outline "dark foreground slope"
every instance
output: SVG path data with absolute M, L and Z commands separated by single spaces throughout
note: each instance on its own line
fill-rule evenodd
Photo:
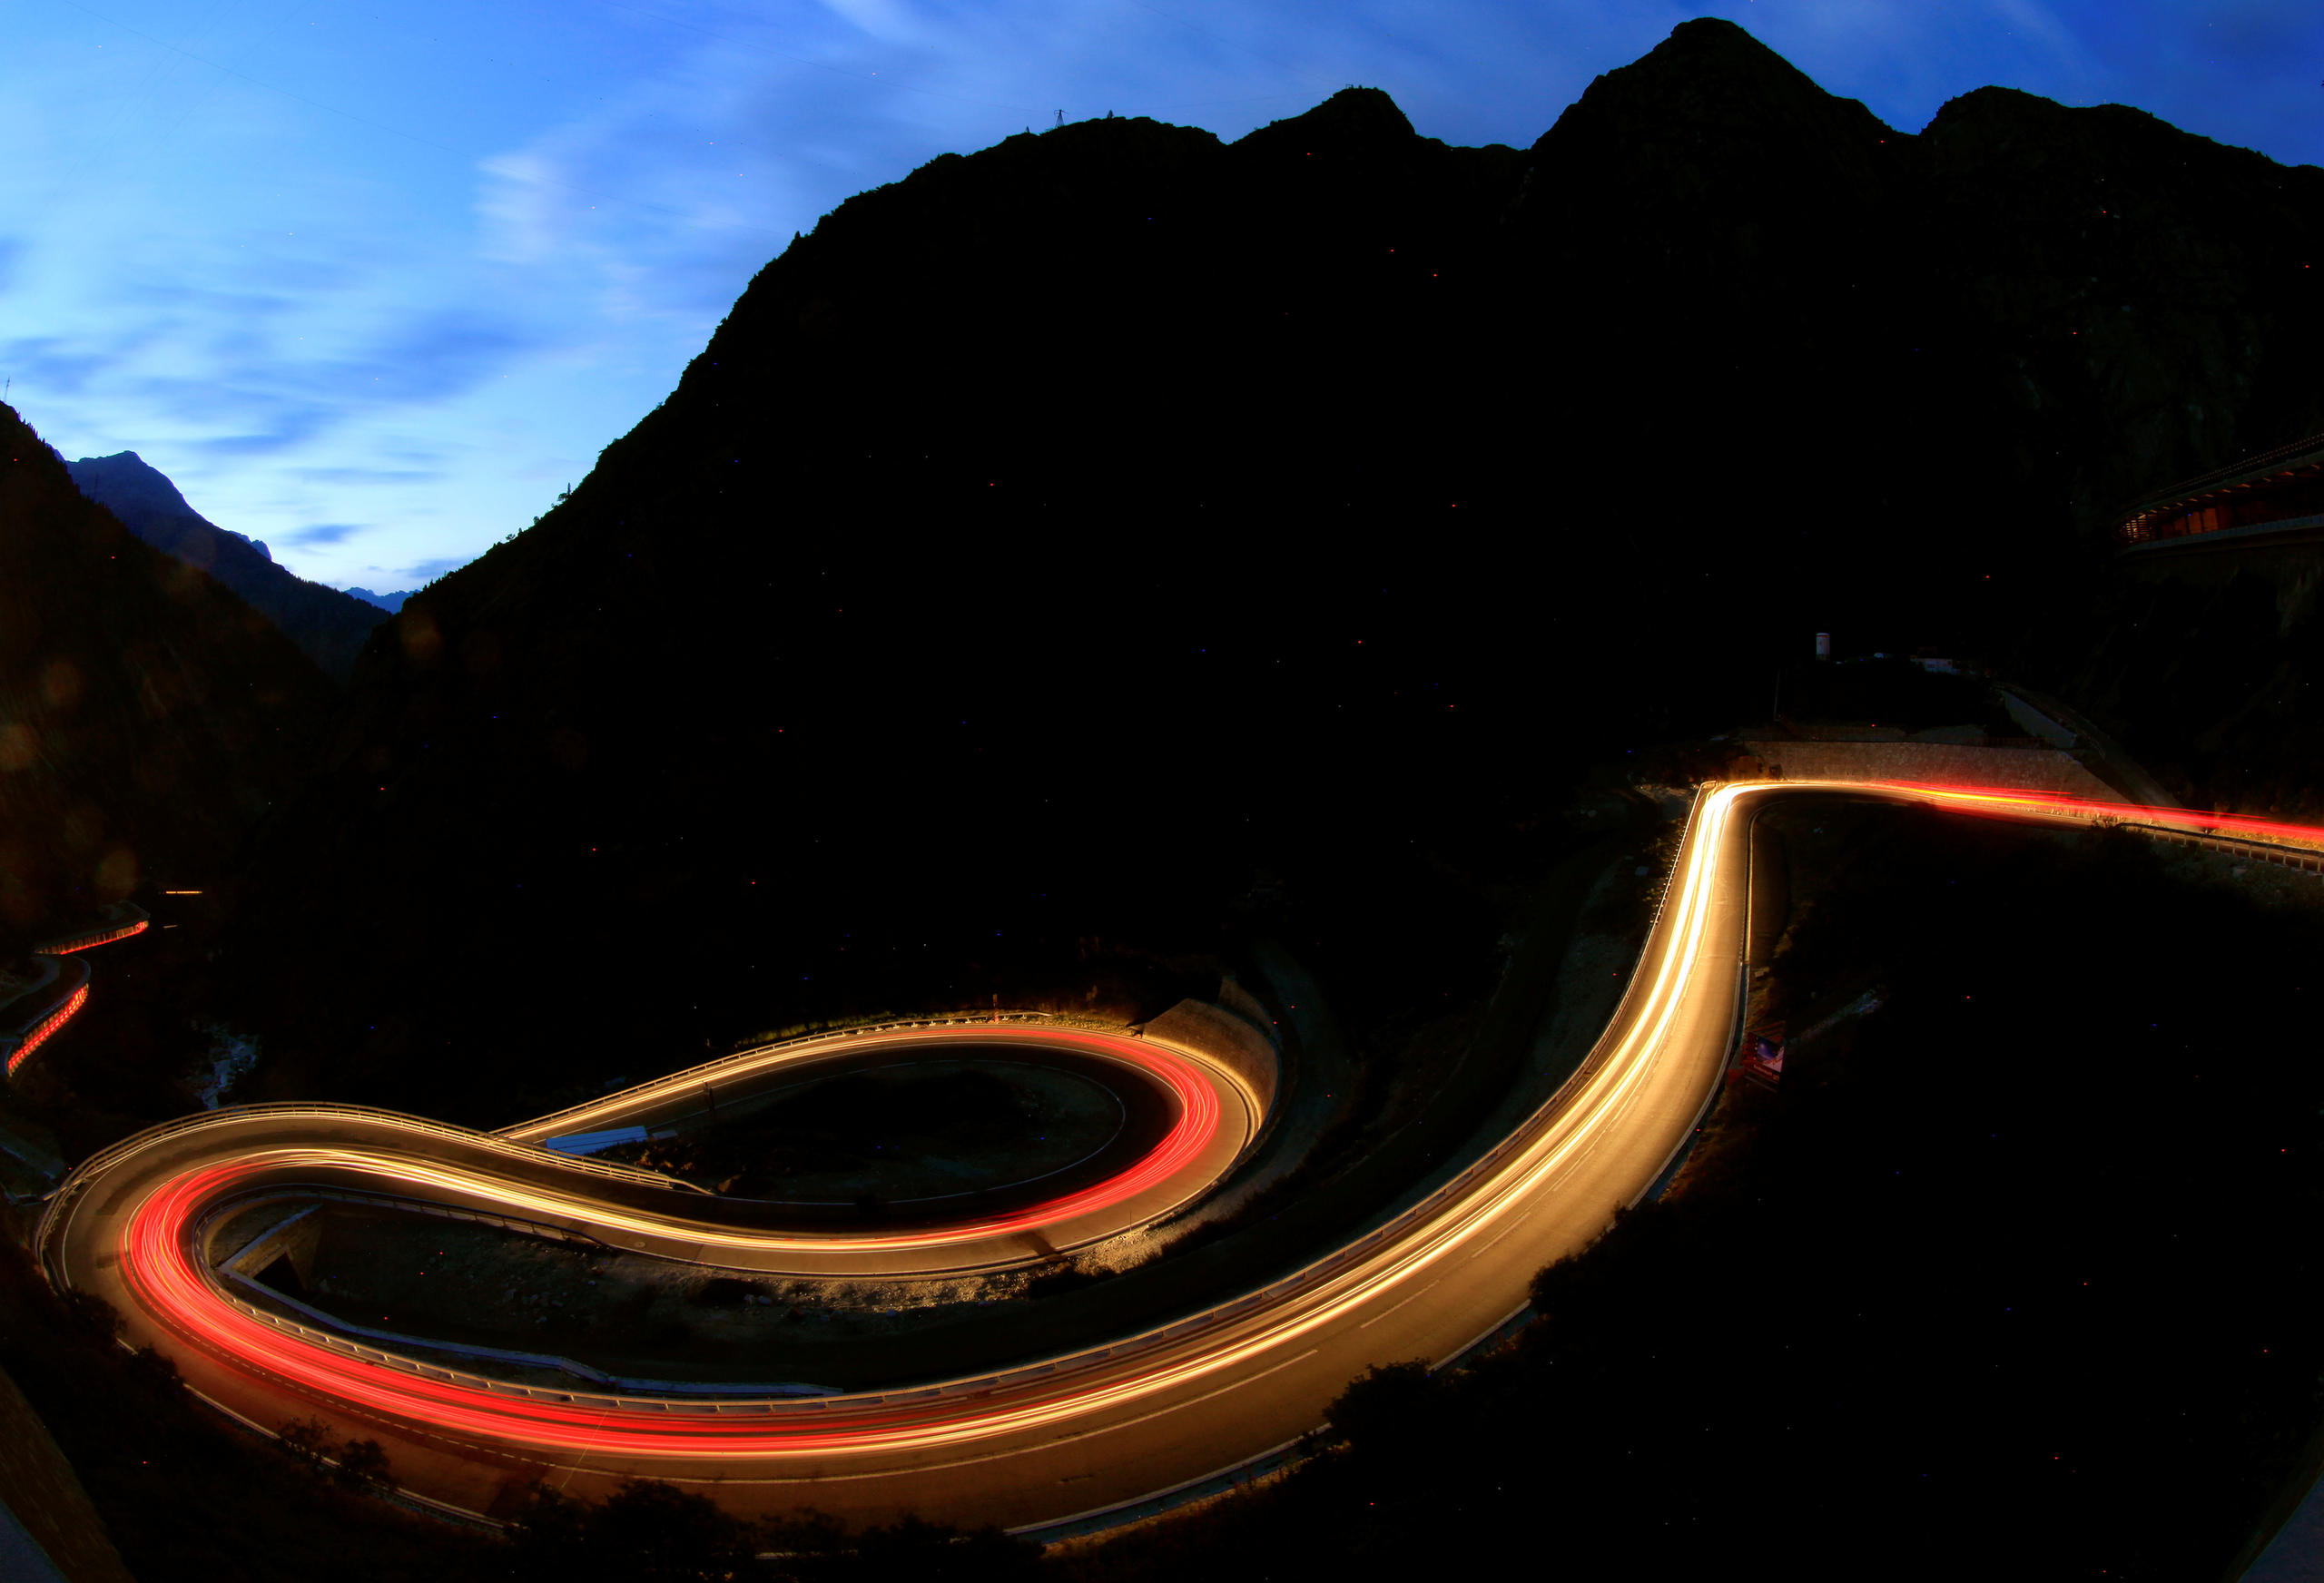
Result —
M 1673 1197 L 1634 1212 L 1595 1247 L 1536 1281 L 1537 1320 L 1515 1347 L 1461 1379 L 1380 1381 L 1334 1413 L 1353 1445 L 1273 1490 L 1125 1538 L 1058 1568 L 1080 1583 L 1483 1575 L 1513 1556 L 1539 1556 L 1552 1577 L 2221 1580 L 2288 1478 L 2314 1476 L 2324 1263 L 2316 1257 L 2324 1080 L 2310 1062 L 2253 1060 L 2309 1021 L 2324 919 L 2161 871 L 2153 847 L 2059 839 L 1973 821 L 1830 806 L 1780 814 L 1808 906 L 1775 961 L 1794 1035 L 1779 1091 L 1735 1085 Z M 2167 975 L 2121 940 L 2166 934 L 2183 944 Z M 1873 990 L 1874 1011 L 1826 1022 Z
M 216 877 L 248 830 L 300 770 L 328 687 L 320 674 L 265 620 L 207 576 L 143 544 L 75 487 L 60 459 L 10 408 L 0 408 L 0 951 L 153 880 L 200 887 Z
M 2099 502 L 2323 415 L 2302 368 L 2324 312 L 2289 260 L 2319 222 L 2319 181 L 2116 108 L 2078 112 L 1993 89 L 1956 101 L 1916 138 L 1831 96 L 1732 25 L 1700 21 L 1591 88 L 1531 151 L 1454 149 L 1416 135 L 1384 94 L 1357 89 L 1236 143 L 1140 119 L 1089 122 L 931 165 L 843 205 L 762 271 L 676 388 L 548 518 L 416 598 L 366 651 L 328 772 L 272 843 L 261 922 L 241 946 L 251 1006 L 289 1059 L 279 1079 L 435 1108 L 514 1106 L 522 1082 L 598 1080 L 798 1016 L 1058 986 L 1123 942 L 1177 960 L 1265 919 L 1357 993 L 1457 1000 L 1490 970 L 1506 885 L 1537 868 L 1576 764 L 1762 709 L 1775 664 L 1820 626 L 1875 646 L 2016 646 L 2088 574 Z
M 273 563 L 264 546 L 215 526 L 194 511 L 171 480 L 132 451 L 65 464 L 74 482 L 92 499 L 107 507 L 143 541 L 204 571 L 275 624 L 325 673 L 344 681 L 370 630 L 384 617 L 379 607 L 338 590 L 307 581 Z

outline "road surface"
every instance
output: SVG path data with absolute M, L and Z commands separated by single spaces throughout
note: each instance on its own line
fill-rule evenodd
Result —
M 1562 1089 L 1470 1169 L 1394 1221 L 1272 1285 L 1142 1335 L 1089 1338 L 1089 1350 L 993 1375 L 871 1394 L 714 1401 L 519 1387 L 420 1369 L 349 1342 L 273 1322 L 230 1296 L 203 1255 L 212 1219 L 254 1193 L 320 1188 L 433 1200 L 661 1254 L 743 1269 L 872 1273 L 990 1266 L 1170 1207 L 1228 1169 L 1263 1107 L 1222 1066 L 1138 1038 L 1046 1030 L 1144 1070 L 1179 1096 L 1182 1121 L 1155 1155 L 1074 1199 L 964 1223 L 877 1234 L 765 1224 L 749 1207 L 684 1194 L 644 1174 L 545 1152 L 546 1138 L 668 1114 L 733 1067 L 696 1069 L 496 1137 L 353 1106 L 263 1106 L 210 1114 L 130 1138 L 82 1165 L 51 1204 L 37 1245 L 52 1282 L 103 1295 L 124 1312 L 127 1341 L 168 1352 L 194 1390 L 261 1428 L 311 1415 L 384 1445 L 401 1486 L 419 1497 L 483 1513 L 533 1477 L 587 1496 L 639 1475 L 704 1490 L 744 1516 L 814 1507 L 850 1522 L 885 1522 L 911 1510 L 937 1520 L 1029 1528 L 1128 1504 L 1278 1448 L 1315 1428 L 1344 1384 L 1374 1363 L 1450 1360 L 1521 1309 L 1535 1271 L 1587 1245 L 1663 1174 L 1714 1097 L 1739 1023 L 1752 816 L 1772 798 L 1838 793 L 2068 828 L 2101 821 L 2324 866 L 2324 831 L 2181 810 L 2077 801 L 2043 793 L 1865 782 L 1796 782 L 1716 785 L 1699 795 L 1634 978 L 1601 1038 Z M 972 1029 L 872 1034 L 905 1047 L 979 1037 Z M 1036 1034 L 1018 1026 L 981 1036 L 1018 1043 Z

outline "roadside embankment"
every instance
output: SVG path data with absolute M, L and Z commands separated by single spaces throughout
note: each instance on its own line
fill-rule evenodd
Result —
M 1279 1057 L 1275 1041 L 1239 1013 L 1208 1002 L 1184 998 L 1146 1026 L 1146 1037 L 1174 1044 L 1206 1057 L 1234 1074 L 1250 1088 L 1263 1115 L 1272 1108 L 1279 1081 Z
M 0 1505 L 10 1510 L 54 1568 L 72 1583 L 131 1583 L 131 1577 L 74 1471 L 39 1417 L 7 1374 L 0 1372 Z
M 1730 778 L 1787 780 L 1886 780 L 1964 787 L 2009 787 L 2101 801 L 2118 801 L 2121 794 L 2065 752 L 2051 749 L 2004 747 L 1911 741 L 1869 742 L 1746 739 L 1738 742 L 1751 762 L 1730 772 Z
M 56 1033 L 86 1002 L 90 974 L 87 964 L 71 957 L 74 953 L 142 933 L 150 926 L 149 914 L 133 904 L 123 900 L 100 909 L 94 919 L 74 931 L 37 941 L 16 969 L 0 963 L 0 1058 L 7 1074 L 14 1074 L 36 1049 Z

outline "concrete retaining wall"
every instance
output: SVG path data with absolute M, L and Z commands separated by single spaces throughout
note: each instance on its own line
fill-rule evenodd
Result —
M 1187 998 L 1147 1024 L 1147 1036 L 1200 1052 L 1233 1072 L 1253 1090 L 1263 1111 L 1271 1111 L 1280 1078 L 1279 1057 L 1272 1041 L 1241 1017 L 1211 1003 Z
M 255 1280 L 279 1258 L 288 1257 L 301 1283 L 310 1279 L 322 1226 L 315 1215 L 318 1205 L 310 1204 L 292 1212 L 269 1227 L 219 1265 L 226 1273 Z
M 1279 1051 L 1282 1043 L 1280 1033 L 1263 1004 L 1232 977 L 1222 979 L 1217 998 L 1218 1004 L 1248 1022 Z
M 2102 801 L 2121 801 L 2121 794 L 2065 752 L 2043 749 L 2009 748 L 1916 742 L 1867 742 L 1770 740 L 1740 742 L 1769 779 L 1893 780 L 1955 786 L 2014 787 Z

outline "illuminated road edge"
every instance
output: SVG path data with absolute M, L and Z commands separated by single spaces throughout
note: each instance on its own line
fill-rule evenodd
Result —
M 1279 1448 L 1314 1427 L 1336 1392 L 1366 1366 L 1415 1357 L 1445 1363 L 1521 1311 L 1534 1271 L 1585 1246 L 1665 1172 L 1710 1105 L 1740 1022 L 1751 815 L 1773 797 L 1834 793 L 2071 828 L 2103 822 L 2324 868 L 2324 831 L 2202 811 L 2083 801 L 2035 792 L 1813 780 L 1715 785 L 1698 796 L 1639 966 L 1601 1038 L 1558 1093 L 1482 1158 L 1385 1224 L 1271 1285 L 1162 1327 L 999 1373 L 867 1394 L 717 1401 L 512 1385 L 418 1363 L 273 1317 L 230 1295 L 204 1256 L 207 1229 L 222 1208 L 302 1188 L 422 1201 L 607 1244 L 741 1270 L 889 1274 L 997 1267 L 1167 1214 L 1223 1175 L 1257 1128 L 1263 1107 L 1226 1066 L 1157 1041 L 1028 1023 L 878 1029 L 730 1057 L 495 1136 L 349 1106 L 258 1106 L 168 1123 L 92 1156 L 59 1189 L 39 1227 L 35 1249 L 53 1284 L 104 1295 L 125 1313 L 124 1343 L 158 1345 L 217 1406 L 261 1427 L 315 1412 L 387 1442 L 410 1494 L 477 1511 L 509 1484 L 537 1474 L 585 1493 L 633 1475 L 711 1487 L 730 1509 L 767 1513 L 809 1504 L 853 1521 L 901 1515 L 1036 1529 L 1129 1506 Z M 547 1136 L 665 1112 L 738 1066 L 941 1044 L 951 1056 L 976 1041 L 1021 1044 L 1048 1038 L 1140 1067 L 1179 1096 L 1179 1125 L 1123 1176 L 1017 1214 L 893 1234 L 803 1233 L 751 1225 L 749 1206 L 682 1193 L 651 1174 L 539 1150 Z
M 89 974 L 84 963 L 75 968 L 81 981 L 42 1016 L 18 1026 L 14 1035 L 0 1032 L 0 1055 L 5 1055 L 5 1075 L 12 1079 L 26 1061 L 83 1008 L 89 998 Z M 59 958 L 144 933 L 151 920 L 143 909 L 126 901 L 109 904 L 99 910 L 101 921 L 74 932 L 34 943 L 26 953 L 30 959 Z M 48 981 L 44 980 L 25 992 L 35 995 Z M 0 1000 L 0 1012 L 10 1003 Z

